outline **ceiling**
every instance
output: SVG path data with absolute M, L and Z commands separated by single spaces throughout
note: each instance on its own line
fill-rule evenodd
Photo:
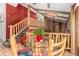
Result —
M 75 4 L 73 3 L 25 3 L 23 4 L 29 5 L 39 12 L 40 13 L 47 17 L 49 20 L 56 20 L 54 21 L 58 20 L 57 21 L 67 22 L 68 18 L 69 18 L 69 14 L 71 9 L 71 6 Z M 46 15 L 47 10 L 48 11 L 54 12 L 58 15 L 56 16 L 52 16 Z M 12 4 L 15 6 L 17 6 L 17 4 Z
M 50 10 L 59 11 L 70 12 L 70 7 L 74 4 L 72 3 L 49 3 L 51 4 L 48 3 L 49 6 L 50 4 L 50 8 L 48 8 L 47 3 L 37 3 L 35 4 L 29 4 L 32 6 L 37 9 L 44 9 L 48 10 L 46 9 Z
M 74 5 L 74 3 L 30 3 L 32 4 L 28 4 L 31 6 L 39 12 L 41 13 L 49 19 L 51 20 L 64 21 L 66 22 L 68 19 L 71 8 L 72 5 Z M 49 16 L 45 14 L 47 11 L 56 12 L 57 16 Z

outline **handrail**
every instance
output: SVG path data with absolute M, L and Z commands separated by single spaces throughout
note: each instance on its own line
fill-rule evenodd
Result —
M 67 40 L 65 41 L 67 41 L 66 44 L 66 49 L 72 50 L 71 49 L 71 44 L 70 46 L 71 42 L 71 37 L 70 39 L 71 35 L 72 34 L 66 33 L 51 33 L 45 32 L 44 35 L 48 35 L 47 39 L 49 39 L 49 35 L 51 35 L 51 37 L 50 38 L 56 42 L 54 43 L 60 42 L 63 37 L 64 39 L 64 35 L 65 36 Z M 29 33 L 29 34 L 31 37 L 31 39 L 34 39 L 36 38 L 33 37 L 33 38 L 32 37 L 33 35 L 34 36 L 33 34 L 34 33 Z M 44 39 L 46 39 L 45 37 Z M 30 40 L 30 39 L 29 39 L 29 40 Z
M 46 32 L 44 33 L 44 35 L 48 35 L 49 37 L 48 37 L 48 42 L 50 43 L 46 45 L 46 46 L 38 45 L 35 47 L 36 50 L 35 51 L 38 49 L 39 50 L 38 48 L 42 49 L 41 48 L 48 48 L 48 54 L 50 56 L 50 55 L 55 55 L 59 53 L 60 53 L 60 55 L 63 55 L 64 52 L 64 49 L 65 49 L 65 45 L 68 44 L 68 46 L 66 46 L 66 47 L 71 48 L 69 47 L 69 43 L 68 40 L 71 40 L 69 38 L 71 34 L 68 33 L 48 33 Z M 61 46 L 62 49 L 58 50 L 57 52 L 54 52 L 54 53 L 50 51 L 53 51 L 53 48 L 55 48 L 55 47 L 60 47 Z M 30 39 L 36 39 L 36 37 L 32 37 L 32 36 L 36 36 L 33 33 L 29 33 L 30 34 L 30 39 L 29 40 L 31 41 Z M 36 55 L 38 55 L 38 52 L 36 52 Z M 32 43 L 34 45 L 35 43 Z M 34 48 L 34 46 L 31 47 Z M 64 40 L 66 40 L 65 42 Z M 50 41 L 53 40 L 53 41 Z M 34 52 L 34 49 L 33 49 Z M 50 40 L 50 39 L 52 39 Z M 56 41 L 56 42 L 55 42 Z M 53 43 L 52 42 L 53 42 Z M 67 42 L 67 43 L 66 42 Z M 53 44 L 53 45 L 52 44 Z M 61 53 L 60 52 L 61 52 Z M 33 53 L 34 54 L 34 53 Z M 53 53 L 53 54 L 52 54 Z
M 55 42 L 59 41 L 58 38 L 62 37 L 60 38 L 65 38 L 62 36 L 66 36 L 67 41 L 66 39 L 67 43 L 66 41 L 66 49 L 71 50 L 71 34 L 68 33 L 46 33 L 46 31 L 44 35 L 47 35 L 51 34 L 52 37 L 51 38 L 55 40 L 57 41 Z
M 27 22 L 28 19 L 27 18 L 23 19 L 23 20 L 19 22 L 14 25 L 10 25 L 10 36 L 14 34 L 16 35 L 14 36 L 16 36 L 26 28 L 28 23 Z
M 58 53 L 59 55 L 63 55 L 64 52 L 65 46 L 66 45 L 66 41 L 67 39 L 65 35 L 64 38 L 62 38 L 62 40 L 59 42 L 54 43 L 54 39 L 52 39 L 49 37 L 49 40 L 48 41 L 47 40 L 45 46 L 41 45 L 41 42 L 39 46 L 37 42 L 34 42 L 34 40 L 31 40 L 31 42 L 32 44 L 31 44 L 32 52 L 33 52 L 33 56 L 38 55 L 38 51 L 40 50 L 40 54 L 41 54 L 41 48 L 46 48 L 48 53 L 47 55 L 52 56 L 52 55 L 57 55 Z M 19 49 L 18 49 L 18 44 L 16 43 L 16 38 L 15 38 L 15 35 L 13 35 L 10 37 L 10 45 L 11 45 L 11 49 L 13 51 L 13 55 L 17 55 L 17 53 Z M 61 48 L 55 52 L 54 52 L 54 49 L 55 47 L 60 47 L 61 46 Z M 29 33 L 33 35 L 33 33 Z M 49 33 L 49 35 L 52 35 Z M 52 37 L 52 36 L 51 36 Z M 35 46 L 34 46 L 35 45 Z M 60 54 L 59 53 L 60 53 Z
M 55 32 L 52 33 L 48 32 L 50 33 L 46 32 L 43 34 L 54 34 L 65 35 L 72 35 L 68 33 L 53 33 Z
M 48 55 L 50 56 L 54 55 L 52 56 L 57 55 L 63 55 L 64 53 L 65 48 L 66 44 L 66 36 L 63 40 L 62 38 L 62 41 L 58 43 L 55 43 L 54 45 L 54 40 L 50 39 L 48 40 L 50 40 L 49 43 L 50 44 L 49 47 Z M 54 47 L 55 49 L 58 45 L 60 48 L 58 50 L 54 51 Z M 51 45 L 51 46 L 50 47 L 50 45 Z
M 19 54 L 17 54 L 18 50 L 18 46 L 16 42 L 15 35 L 12 35 L 10 38 L 10 45 L 12 53 L 15 57 L 16 56 Z
M 65 42 L 63 41 L 59 43 L 53 45 L 53 47 L 56 47 L 61 45 Z

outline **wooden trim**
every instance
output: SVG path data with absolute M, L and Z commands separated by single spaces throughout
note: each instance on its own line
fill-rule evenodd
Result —
M 51 39 L 49 39 L 48 51 L 48 56 L 52 56 L 53 51 L 52 53 L 53 50 L 53 47 L 54 41 Z
M 17 56 L 18 48 L 15 37 L 15 35 L 12 35 L 10 38 L 10 42 L 11 50 L 13 54 L 13 56 Z
M 75 48 L 76 41 L 75 43 L 75 16 L 74 7 L 72 5 L 70 15 L 71 28 L 71 40 L 72 38 L 71 43 L 71 51 L 74 55 L 75 54 L 75 50 L 76 46 Z
M 61 45 L 65 42 L 63 40 L 62 42 L 54 44 L 53 47 L 56 47 Z

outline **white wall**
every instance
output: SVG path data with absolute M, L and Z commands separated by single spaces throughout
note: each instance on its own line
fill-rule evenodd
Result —
M 1 16 L 0 21 L 0 39 L 3 39 L 1 40 L 6 41 L 6 4 L 2 3 L 0 3 L 0 18 Z

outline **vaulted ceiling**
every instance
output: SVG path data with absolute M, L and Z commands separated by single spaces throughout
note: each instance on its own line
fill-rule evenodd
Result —
M 28 4 L 31 6 L 39 12 L 48 18 L 48 19 L 53 20 L 61 21 L 66 22 L 68 20 L 70 11 L 71 10 L 71 6 L 75 4 L 73 3 L 30 3 L 32 4 Z M 54 14 L 52 16 L 48 15 L 46 15 L 46 11 L 47 13 L 49 10 L 51 14 Z M 56 14 L 56 15 L 55 16 L 55 14 Z
M 35 4 L 29 4 L 32 6 L 37 9 L 38 9 L 51 10 L 57 11 L 70 12 L 70 8 L 72 4 L 73 6 L 73 3 L 37 3 Z

